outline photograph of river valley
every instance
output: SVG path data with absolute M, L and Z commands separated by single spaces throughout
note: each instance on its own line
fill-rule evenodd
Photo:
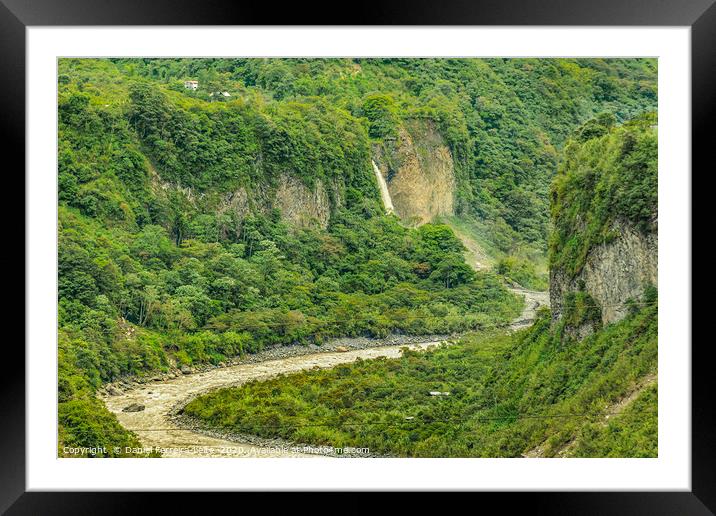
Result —
M 64 58 L 58 60 L 58 457 L 324 457 L 657 457 L 658 230 L 657 207 L 657 59 L 447 58 Z

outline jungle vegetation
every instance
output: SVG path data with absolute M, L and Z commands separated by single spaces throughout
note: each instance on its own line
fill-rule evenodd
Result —
M 339 447 L 369 448 L 375 454 L 404 457 L 521 457 L 539 448 L 541 456 L 652 457 L 657 455 L 656 387 L 651 387 L 621 415 L 613 407 L 630 392 L 639 379 L 655 371 L 657 362 L 657 307 L 652 305 L 582 340 L 560 337 L 560 332 L 552 328 L 549 313 L 544 313 L 532 328 L 511 335 L 500 332 L 479 332 L 462 338 L 459 343 L 424 352 L 405 351 L 400 359 L 360 361 L 323 370 L 308 371 L 212 392 L 190 402 L 183 412 L 214 428 L 267 437 L 279 437 L 292 442 Z M 430 392 L 450 393 L 438 397 Z
M 644 298 L 629 301 L 630 312 L 622 321 L 602 326 L 600 307 L 583 291 L 568 293 L 562 317 L 555 321 L 545 309 L 534 326 L 513 335 L 502 331 L 474 332 L 453 343 L 427 352 L 405 351 L 400 359 L 361 361 L 325 370 L 313 370 L 216 391 L 193 400 L 183 412 L 207 426 L 236 433 L 282 438 L 289 442 L 338 447 L 368 448 L 379 455 L 406 457 L 518 457 L 523 456 L 658 457 L 657 394 L 658 293 L 652 285 L 645 289 Z M 579 127 L 569 142 L 552 189 L 553 230 L 549 261 L 575 275 L 591 249 L 608 241 L 614 221 L 626 222 L 644 232 L 656 231 L 657 187 L 655 114 L 647 113 L 619 125 L 612 116 L 600 116 Z M 595 330 L 584 337 L 567 330 L 595 320 Z
M 272 345 L 322 342 L 334 336 L 457 333 L 503 324 L 520 311 L 520 301 L 506 289 L 503 278 L 544 287 L 531 262 L 545 258 L 549 233 L 549 188 L 568 137 L 585 122 L 604 112 L 614 127 L 656 106 L 656 60 L 548 59 L 60 59 L 58 69 L 59 446 L 135 446 L 136 442 L 94 396 L 98 386 L 123 376 L 148 374 L 181 364 L 216 363 Z M 464 261 L 463 248 L 450 226 L 439 221 L 416 228 L 404 227 L 396 217 L 384 215 L 370 164 L 372 146 L 394 135 L 399 123 L 422 118 L 434 121 L 450 149 L 457 170 L 456 219 L 469 226 L 502 263 L 491 272 L 476 272 Z M 318 183 L 338 186 L 327 189 L 330 216 L 326 226 L 291 226 L 267 200 L 277 188 L 278 177 L 287 170 L 310 189 Z M 637 134 L 634 145 L 639 157 L 651 145 Z M 186 79 L 198 79 L 202 86 L 195 92 L 183 87 Z M 620 196 L 625 209 L 639 191 Z

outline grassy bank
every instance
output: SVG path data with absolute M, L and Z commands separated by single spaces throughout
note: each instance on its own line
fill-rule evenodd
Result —
M 459 344 L 422 353 L 408 352 L 399 360 L 360 361 L 328 370 L 310 371 L 210 393 L 193 401 L 184 409 L 186 414 L 231 431 L 321 445 L 367 447 L 373 452 L 407 457 L 518 457 L 539 446 L 546 457 L 556 455 L 572 441 L 580 437 L 585 441 L 573 453 L 588 456 L 652 456 L 657 446 L 633 410 L 614 417 L 610 431 L 600 428 L 606 414 L 642 377 L 655 370 L 657 359 L 657 311 L 654 305 L 583 340 L 560 340 L 551 328 L 547 313 L 531 328 L 513 335 L 485 331 L 463 339 Z M 620 425 L 623 433 L 642 435 L 628 445 L 616 445 L 603 432 L 614 432 L 614 425 Z M 656 396 L 641 398 L 640 403 L 655 413 Z

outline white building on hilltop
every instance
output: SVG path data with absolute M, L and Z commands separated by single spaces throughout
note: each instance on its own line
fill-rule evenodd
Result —
M 184 82 L 184 86 L 186 89 L 197 90 L 199 85 L 198 81 L 194 80 L 188 80 Z

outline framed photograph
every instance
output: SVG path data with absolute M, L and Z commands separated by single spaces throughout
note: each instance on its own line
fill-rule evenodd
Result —
M 713 380 L 704 342 L 692 341 L 691 273 L 692 169 L 704 162 L 713 109 L 716 15 L 712 0 L 652 4 L 648 2 L 448 2 L 437 6 L 384 3 L 376 15 L 360 9 L 352 20 L 316 19 L 300 8 L 179 2 L 95 4 L 82 0 L 58 2 L 1 0 L 4 138 L 25 174 L 25 349 L 10 343 L 2 393 L 5 412 L 0 509 L 24 514 L 126 513 L 143 508 L 149 492 L 188 504 L 184 491 L 463 491 L 514 497 L 547 514 L 714 514 Z

